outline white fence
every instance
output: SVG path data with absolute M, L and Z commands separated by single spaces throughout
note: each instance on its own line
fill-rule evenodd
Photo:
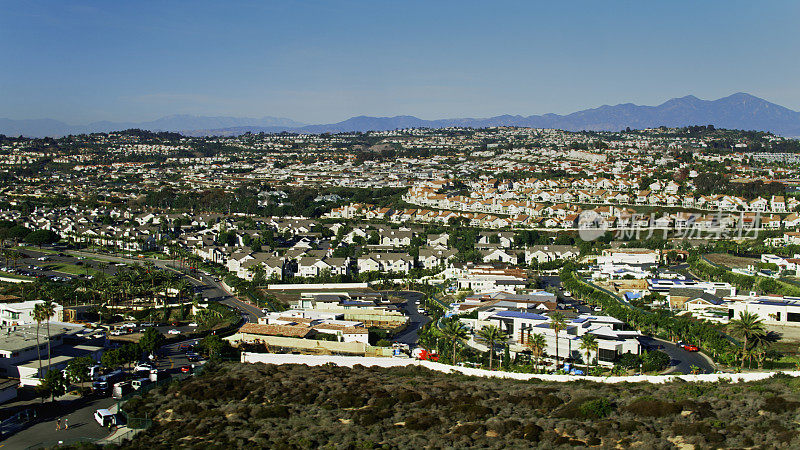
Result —
M 310 283 L 308 284 L 272 284 L 268 285 L 268 290 L 303 290 L 310 289 L 308 290 L 319 289 L 361 289 L 369 287 L 368 283 Z
M 543 381 L 566 382 L 583 380 L 603 383 L 644 382 L 659 384 L 670 382 L 678 379 L 689 382 L 711 382 L 728 381 L 732 383 L 762 380 L 771 377 L 777 373 L 781 373 L 795 377 L 800 376 L 800 371 L 758 372 L 731 374 L 674 375 L 634 376 L 612 376 L 608 377 L 519 373 L 469 368 L 407 358 L 327 356 L 262 353 L 254 353 L 242 352 L 240 362 L 249 363 L 282 364 L 303 364 L 314 366 L 330 363 L 346 367 L 352 367 L 356 365 L 386 367 L 420 366 L 445 373 L 459 373 L 471 376 L 491 377 L 524 380 L 538 379 Z

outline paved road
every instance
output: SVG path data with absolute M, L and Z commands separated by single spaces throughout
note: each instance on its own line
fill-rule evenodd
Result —
M 431 321 L 431 318 L 418 312 L 420 302 L 424 294 L 414 291 L 392 291 L 391 294 L 406 299 L 404 308 L 409 318 L 408 326 L 399 334 L 395 336 L 393 340 L 402 343 L 413 346 L 417 344 L 419 338 L 418 333 L 419 328 Z
M 109 430 L 100 426 L 94 419 L 93 415 L 96 410 L 102 408 L 108 408 L 115 404 L 116 400 L 107 397 L 98 399 L 83 400 L 68 396 L 59 401 L 59 407 L 64 411 L 72 411 L 62 416 L 66 419 L 69 426 L 66 430 L 56 431 L 56 418 L 38 423 L 30 427 L 12 435 L 5 439 L 0 441 L 0 449 L 20 449 L 39 444 L 56 445 L 59 440 L 64 441 L 81 438 L 104 438 L 110 434 Z
M 698 352 L 688 352 L 680 348 L 675 344 L 671 342 L 647 336 L 643 336 L 638 339 L 644 345 L 660 345 L 664 347 L 660 350 L 664 352 L 671 357 L 669 372 L 676 371 L 688 374 L 691 373 L 691 367 L 696 366 L 700 369 L 700 373 L 714 373 L 716 368 L 705 356 Z
M 67 430 L 56 431 L 56 417 L 41 422 L 15 433 L 4 440 L 0 440 L 0 449 L 7 449 L 25 448 L 33 445 L 44 444 L 55 446 L 59 440 L 67 441 L 75 439 L 86 438 L 93 439 L 104 438 L 110 434 L 109 430 L 100 426 L 94 419 L 93 415 L 96 410 L 102 408 L 108 408 L 116 404 L 116 400 L 110 397 L 83 399 L 73 396 L 64 396 L 59 402 L 59 409 L 64 412 L 60 417 L 67 419 L 69 426 Z M 190 363 L 184 352 L 179 349 L 182 344 L 196 344 L 197 339 L 170 343 L 162 346 L 159 352 L 160 356 L 156 363 L 157 368 L 166 370 L 173 375 L 179 374 L 182 366 L 191 366 L 200 362 Z

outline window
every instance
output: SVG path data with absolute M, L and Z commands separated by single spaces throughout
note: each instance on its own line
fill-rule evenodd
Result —
M 787 321 L 792 322 L 800 322 L 800 313 L 787 313 Z
M 600 361 L 612 362 L 616 360 L 617 354 L 618 353 L 614 350 L 604 349 L 600 348 L 598 352 L 598 357 Z

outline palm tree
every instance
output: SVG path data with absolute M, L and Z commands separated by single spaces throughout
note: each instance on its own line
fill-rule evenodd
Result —
M 780 339 L 780 335 L 774 332 L 767 332 L 763 334 L 756 334 L 751 337 L 752 344 L 751 345 L 753 351 L 751 355 L 755 357 L 757 361 L 757 366 L 759 369 L 763 369 L 766 358 L 767 351 L 771 345 Z
M 453 355 L 452 362 L 455 366 L 456 360 L 456 354 L 457 344 L 467 339 L 467 331 L 464 325 L 459 320 L 451 320 L 446 322 L 442 330 L 441 331 L 448 340 L 452 341 L 453 347 Z
M 497 326 L 493 325 L 488 325 L 479 330 L 479 335 L 485 340 L 489 343 L 489 370 L 492 370 L 493 366 L 494 347 L 496 342 L 503 342 L 507 339 L 504 333 Z
M 739 313 L 739 318 L 730 321 L 731 332 L 735 336 L 743 338 L 743 342 L 741 368 L 743 368 L 746 357 L 750 349 L 748 349 L 748 340 L 760 335 L 764 335 L 765 333 L 763 322 L 756 314 L 745 311 Z
M 183 294 L 190 293 L 193 289 L 193 285 L 183 277 L 176 285 L 177 292 L 178 298 L 177 300 L 179 304 L 182 300 Z
M 586 351 L 586 374 L 588 375 L 589 371 L 590 353 L 592 351 L 597 351 L 598 347 L 598 343 L 595 335 L 587 333 L 581 336 L 579 347 Z
M 526 344 L 531 351 L 535 358 L 536 362 L 536 369 L 538 369 L 540 358 L 544 355 L 546 346 L 546 339 L 544 335 L 539 333 L 533 335 L 529 334 Z
M 566 322 L 563 313 L 556 311 L 550 317 L 551 321 L 550 324 L 550 328 L 554 330 L 555 334 L 555 353 L 556 369 L 558 369 L 559 360 L 558 351 L 558 337 L 560 331 L 566 328 Z
M 39 363 L 39 373 L 42 374 L 42 360 L 41 355 L 40 336 L 39 332 L 40 326 L 42 321 L 47 320 L 48 316 L 45 315 L 43 308 L 43 304 L 35 304 L 33 311 L 32 317 L 37 322 L 36 332 L 37 352 Z
M 44 303 L 38 304 L 37 306 L 41 305 L 41 310 L 45 321 L 46 319 L 47 333 L 47 342 L 48 364 L 48 371 L 50 370 L 51 362 L 50 330 L 50 319 L 55 313 L 55 304 L 50 300 L 45 300 Z

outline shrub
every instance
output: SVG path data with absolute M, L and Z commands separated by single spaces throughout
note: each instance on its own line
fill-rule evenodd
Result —
M 579 406 L 579 410 L 582 416 L 588 418 L 603 418 L 609 415 L 613 411 L 613 406 L 611 402 L 604 398 L 599 398 L 601 399 L 590 400 L 583 403 Z
M 289 408 L 284 405 L 274 405 L 270 406 L 265 406 L 254 412 L 254 416 L 261 419 L 268 418 L 289 418 L 291 414 Z
M 680 413 L 682 409 L 679 405 L 669 402 L 658 400 L 651 397 L 640 397 L 623 408 L 626 411 L 635 415 L 647 417 L 662 417 L 675 414 Z
M 522 432 L 524 439 L 532 442 L 536 442 L 540 440 L 544 431 L 543 428 L 533 423 L 529 423 L 522 428 Z
M 483 434 L 487 428 L 483 425 L 478 423 L 471 422 L 458 425 L 452 430 L 452 434 L 465 436 L 463 435 Z
M 493 413 L 492 409 L 478 404 L 462 404 L 451 408 L 451 413 L 460 415 L 466 419 L 472 421 L 483 418 Z
M 432 414 L 420 413 L 412 416 L 408 418 L 405 422 L 406 428 L 413 430 L 426 430 L 440 424 L 440 419 Z
M 557 417 L 571 419 L 604 418 L 614 409 L 612 403 L 605 398 L 589 397 L 575 399 L 564 405 L 553 413 Z
M 764 405 L 760 408 L 766 411 L 777 413 L 796 410 L 800 406 L 800 402 L 788 401 L 784 397 L 772 396 L 774 397 L 769 397 L 764 400 Z
M 669 365 L 670 357 L 666 353 L 656 350 L 645 353 L 642 359 L 642 370 L 645 372 L 661 372 Z

